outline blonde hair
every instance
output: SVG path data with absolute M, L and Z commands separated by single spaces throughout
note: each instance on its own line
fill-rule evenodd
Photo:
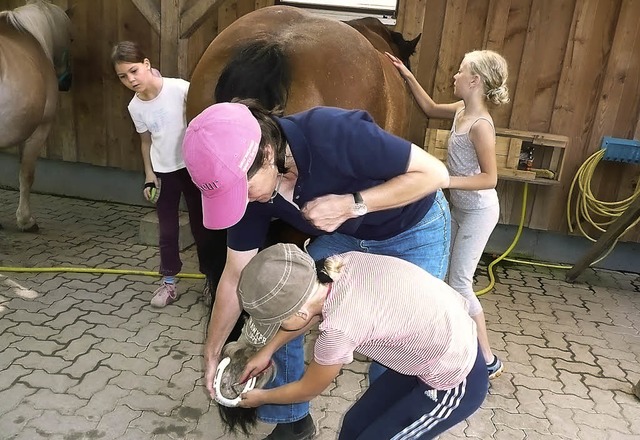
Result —
M 506 60 L 499 54 L 490 50 L 477 50 L 465 54 L 464 58 L 468 63 L 471 73 L 479 76 L 483 82 L 484 90 L 484 94 L 487 100 L 497 105 L 504 104 L 509 102 L 509 92 L 506 84 L 508 77 L 508 68 Z
M 326 259 L 324 263 L 324 272 L 335 282 L 340 276 L 342 270 L 344 266 L 344 262 L 342 258 L 335 256 L 333 256 Z

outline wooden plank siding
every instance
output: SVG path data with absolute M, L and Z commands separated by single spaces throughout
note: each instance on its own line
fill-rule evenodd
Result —
M 497 127 L 564 135 L 569 138 L 560 185 L 538 187 L 530 184 L 525 227 L 567 233 L 565 209 L 571 180 L 579 166 L 600 147 L 602 136 L 640 139 L 640 0 L 402 0 L 395 28 L 409 39 L 422 35 L 411 65 L 420 82 L 437 102 L 453 102 L 453 77 L 466 51 L 486 48 L 501 52 L 509 62 L 511 102 L 491 110 Z M 178 76 L 188 79 L 205 49 L 216 35 L 238 18 L 256 9 L 273 5 L 275 0 L 51 0 L 56 4 L 73 9 L 74 38 L 72 52 L 74 82 L 70 92 L 61 93 L 57 121 L 42 157 L 133 170 L 142 170 L 138 139 L 126 109 L 132 94 L 116 78 L 109 59 L 111 48 L 116 41 L 128 39 L 138 41 L 154 65 L 167 76 Z M 591 191 L 603 200 L 619 200 L 629 196 L 640 176 L 640 166 L 616 163 L 601 163 L 593 179 Z M 522 183 L 499 181 L 498 188 L 501 204 L 501 224 L 517 224 L 521 210 Z M 428 120 L 414 104 L 410 119 L 409 140 L 424 146 L 425 128 L 448 129 L 451 121 Z M 12 9 L 23 4 L 24 0 L 0 0 L 0 9 Z M 640 227 L 622 239 L 640 243 Z M 538 159 L 547 163 L 555 159 L 549 156 Z

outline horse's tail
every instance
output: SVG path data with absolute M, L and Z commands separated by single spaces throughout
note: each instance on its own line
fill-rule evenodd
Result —
M 227 102 L 235 98 L 251 98 L 256 99 L 267 109 L 284 108 L 286 104 L 291 81 L 290 69 L 287 57 L 280 43 L 259 40 L 239 48 L 222 71 L 216 87 L 214 96 L 215 102 Z
M 64 44 L 68 37 L 69 19 L 65 13 L 55 5 L 38 0 L 32 0 L 27 4 L 10 11 L 4 11 L 0 12 L 0 18 L 19 31 L 29 33 L 38 41 L 49 60 L 54 63 L 55 50 L 57 45 Z

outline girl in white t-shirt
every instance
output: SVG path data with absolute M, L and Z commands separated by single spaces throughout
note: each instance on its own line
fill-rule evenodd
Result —
M 508 76 L 507 62 L 500 54 L 489 50 L 477 50 L 466 54 L 454 78 L 454 95 L 461 100 L 453 103 L 441 104 L 434 102 L 410 71 L 393 55 L 386 53 L 408 84 L 419 106 L 429 118 L 453 119 L 448 145 L 447 166 L 451 177 L 449 189 L 451 212 L 451 255 L 448 277 L 449 284 L 469 301 L 470 314 L 478 326 L 479 343 L 486 361 L 490 378 L 497 377 L 503 370 L 503 364 L 492 352 L 487 333 L 483 309 L 473 290 L 473 277 L 483 251 L 499 219 L 499 202 L 495 187 L 497 183 L 497 168 L 495 146 L 495 128 L 488 110 L 488 103 L 499 105 L 510 101 L 506 83 Z
M 339 439 L 431 439 L 473 414 L 483 402 L 488 389 L 488 374 L 482 355 L 479 351 L 475 324 L 468 314 L 466 301 L 448 285 L 412 263 L 394 257 L 358 252 L 348 252 L 328 259 L 316 265 L 310 256 L 293 244 L 277 244 L 258 253 L 243 270 L 238 287 L 238 295 L 243 307 L 250 317 L 243 330 L 243 339 L 254 345 L 264 347 L 248 363 L 240 382 L 264 371 L 273 353 L 288 340 L 301 334 L 320 321 L 313 359 L 300 380 L 270 389 L 256 389 L 242 393 L 238 406 L 248 408 L 269 404 L 283 404 L 308 401 L 326 389 L 338 375 L 345 364 L 352 363 L 354 352 L 365 355 L 387 367 L 386 372 L 377 379 L 345 415 Z
M 176 277 L 182 267 L 179 251 L 179 205 L 182 194 L 188 207 L 191 229 L 197 249 L 201 273 L 207 275 L 203 297 L 210 298 L 212 275 L 216 272 L 215 267 L 224 264 L 223 256 L 216 256 L 212 249 L 217 249 L 215 243 L 225 239 L 224 231 L 211 231 L 204 228 L 202 221 L 202 209 L 200 192 L 192 181 L 182 158 L 182 142 L 186 128 L 185 108 L 189 82 L 178 78 L 163 78 L 157 70 L 152 68 L 150 61 L 143 53 L 137 43 L 123 40 L 114 46 L 111 57 L 117 76 L 124 85 L 135 93 L 128 106 L 129 113 L 140 136 L 145 178 L 143 193 L 146 199 L 155 203 L 158 217 L 159 231 L 160 264 L 159 273 L 163 276 L 161 286 L 155 291 L 151 301 L 152 306 L 163 307 L 177 300 Z

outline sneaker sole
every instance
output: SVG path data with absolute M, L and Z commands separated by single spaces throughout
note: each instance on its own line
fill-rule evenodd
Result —
M 489 375 L 489 378 L 490 380 L 498 377 L 501 376 L 504 370 L 504 367 L 502 367 L 502 368 L 493 373 Z

